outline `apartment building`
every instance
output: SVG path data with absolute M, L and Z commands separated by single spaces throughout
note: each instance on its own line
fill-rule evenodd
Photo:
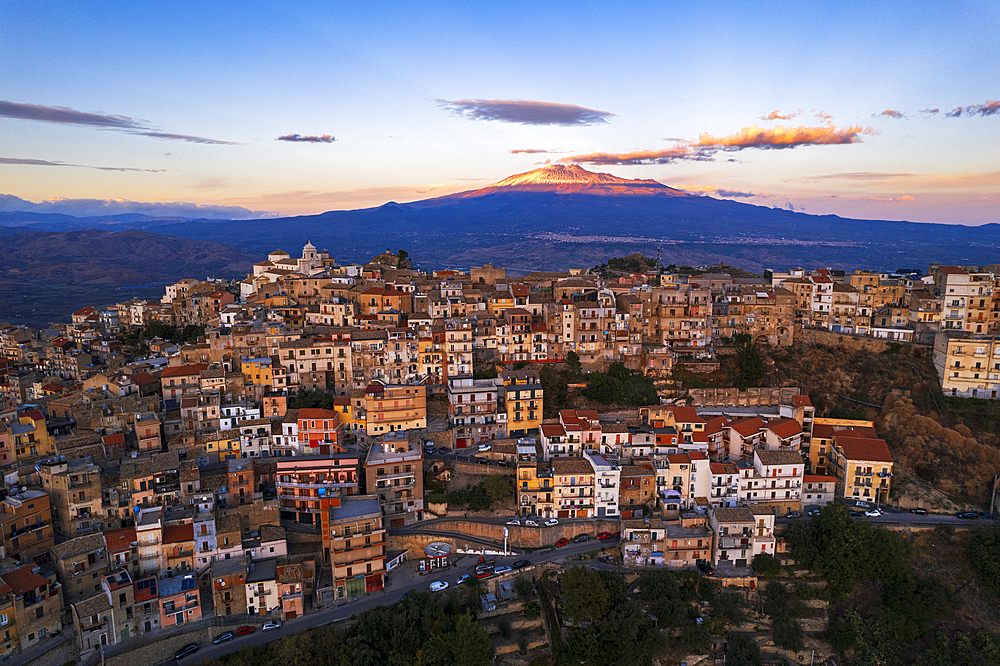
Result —
M 407 385 L 372 383 L 365 390 L 366 433 L 370 436 L 375 436 L 390 432 L 427 428 L 426 387 L 419 384 Z
M 520 437 L 537 432 L 541 424 L 544 401 L 543 390 L 538 370 L 531 368 L 522 370 L 501 372 L 501 378 L 504 389 L 504 399 L 507 417 L 507 425 L 508 435 L 512 437 Z
M 842 497 L 879 503 L 888 499 L 890 490 L 893 464 L 891 456 L 884 440 L 857 436 L 853 433 L 839 433 L 834 436 L 829 470 L 837 480 L 837 496 Z
M 56 574 L 53 570 L 29 564 L 17 569 L 0 574 L 1 578 L 13 600 L 13 623 L 16 627 L 16 635 L 22 652 L 46 640 L 50 636 L 58 633 L 63 629 L 62 616 L 64 602 L 62 585 L 57 581 Z M 4 642 L 14 638 L 4 635 Z
M 750 565 L 754 556 L 762 553 L 774 555 L 776 539 L 774 532 L 774 512 L 766 505 L 758 505 L 753 507 L 713 507 L 709 512 L 709 520 L 714 538 L 712 561 L 718 568 L 745 568 Z
M 277 496 L 282 519 L 319 526 L 323 513 L 320 501 L 334 494 L 357 495 L 359 491 L 359 457 L 351 454 L 332 454 L 328 456 L 301 456 L 277 458 L 276 479 Z
M 231 558 L 218 559 L 211 564 L 213 604 L 216 615 L 225 615 L 242 614 L 248 612 L 246 580 L 249 564 L 249 558 L 241 554 Z
M 595 492 L 595 471 L 589 461 L 579 457 L 556 457 L 551 462 L 555 491 L 554 495 L 556 515 L 561 518 L 587 518 L 594 516 Z
M 383 436 L 382 441 L 373 443 L 368 452 L 365 462 L 366 495 L 377 497 L 382 508 L 384 517 L 390 527 L 400 527 L 422 517 L 423 505 L 423 448 L 418 440 L 410 442 L 405 433 L 389 433 Z
M 101 470 L 90 457 L 68 460 L 63 456 L 40 461 L 37 465 L 42 488 L 50 496 L 53 524 L 56 532 L 63 536 L 72 537 L 99 531 L 102 527 L 102 499 Z
M 44 558 L 54 544 L 54 534 L 49 495 L 41 491 L 32 489 L 9 494 L 0 501 L 0 555 L 25 564 L 32 562 L 39 558 Z
M 344 496 L 324 499 L 322 528 L 324 561 L 331 566 L 336 599 L 343 599 L 357 596 L 382 589 L 384 583 L 386 531 L 378 498 L 371 496 Z
M 68 603 L 74 603 L 90 597 L 101 590 L 101 577 L 110 570 L 110 561 L 107 554 L 105 539 L 102 533 L 77 537 L 55 545 L 50 550 L 53 565 L 63 586 L 63 594 Z
M 498 405 L 500 392 L 496 382 L 491 379 L 473 379 L 472 375 L 457 375 L 448 378 L 449 425 L 452 431 L 452 443 L 455 448 L 463 448 L 506 436 L 506 421 L 498 418 Z
M 992 336 L 945 330 L 937 333 L 934 340 L 933 360 L 944 394 L 952 396 L 994 399 L 1000 397 L 1000 336 Z
M 613 518 L 620 515 L 619 506 L 619 491 L 621 484 L 621 469 L 615 462 L 594 451 L 585 451 L 583 455 L 584 459 L 589 462 L 593 470 L 595 487 L 594 492 L 594 500 L 595 510 L 593 515 L 598 518 Z

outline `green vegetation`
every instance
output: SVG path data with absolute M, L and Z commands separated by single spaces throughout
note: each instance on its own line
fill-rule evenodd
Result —
M 283 639 L 259 646 L 247 647 L 218 659 L 211 663 L 236 666 L 263 666 L 273 664 L 289 666 L 404 666 L 419 664 L 442 666 L 487 666 L 491 664 L 493 648 L 488 636 L 470 610 L 461 610 L 453 597 L 442 607 L 427 593 L 409 596 L 399 603 L 366 611 L 346 630 L 330 627 L 323 627 L 295 633 Z
M 587 377 L 588 385 L 582 392 L 585 397 L 603 404 L 615 404 L 625 406 L 638 406 L 658 403 L 659 398 L 654 386 L 653 379 L 634 374 L 621 363 L 616 362 L 611 364 L 607 374 L 599 373 L 589 373 Z
M 771 554 L 761 553 L 754 556 L 751 566 L 754 572 L 760 576 L 768 578 L 775 577 L 782 573 L 782 568 L 778 559 Z
M 449 506 L 456 508 L 465 508 L 472 511 L 485 511 L 490 509 L 494 503 L 501 503 L 514 494 L 511 477 L 504 475 L 493 474 L 474 486 L 470 484 L 463 489 L 457 489 L 448 493 L 446 498 Z M 430 497 L 428 501 L 434 501 Z
M 327 409 L 333 409 L 335 396 L 321 389 L 300 389 L 287 406 L 291 409 L 316 408 Z
M 572 377 L 577 378 L 582 377 L 582 366 L 579 355 L 574 351 L 570 350 L 566 355 L 565 360 L 566 367 Z
M 592 270 L 603 278 L 615 277 L 637 273 L 649 273 L 656 272 L 657 268 L 657 260 L 652 257 L 646 257 L 639 253 L 635 253 L 625 257 L 609 258 L 606 263 L 595 266 Z
M 996 594 L 1000 594 L 1000 527 L 993 526 L 986 529 L 975 530 L 971 535 L 969 546 L 969 558 L 973 568 L 979 575 L 981 583 Z
M 737 357 L 737 370 L 736 387 L 742 389 L 759 386 L 765 374 L 765 367 L 761 353 L 748 334 L 737 334 L 735 338 Z
M 204 336 L 205 330 L 204 326 L 189 325 L 179 328 L 153 321 L 146 325 L 143 329 L 130 331 L 126 333 L 122 340 L 124 346 L 140 353 L 148 353 L 148 341 L 158 338 L 177 344 L 195 343 Z
M 772 619 L 774 642 L 780 647 L 795 651 L 801 650 L 804 646 L 804 632 L 800 624 L 792 615 L 792 608 L 788 591 L 784 583 L 775 581 L 767 584 L 764 594 L 764 612 Z
M 540 379 L 543 389 L 544 399 L 543 412 L 544 418 L 553 418 L 557 416 L 559 411 L 567 407 L 568 401 L 568 381 L 550 364 L 543 364 L 540 370 Z

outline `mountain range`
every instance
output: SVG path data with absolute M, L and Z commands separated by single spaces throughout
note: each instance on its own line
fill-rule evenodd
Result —
M 663 263 L 693 266 L 724 263 L 760 273 L 764 268 L 813 267 L 884 269 L 925 268 L 932 262 L 966 265 L 992 264 L 1000 254 L 1000 224 L 973 226 L 852 219 L 831 215 L 815 215 L 692 194 L 652 180 L 632 180 L 560 164 L 518 174 L 481 189 L 403 204 L 390 202 L 379 207 L 282 218 L 239 220 L 164 218 L 133 214 L 87 218 L 26 212 L 0 212 L 0 248 L 22 235 L 95 229 L 106 233 L 128 230 L 232 246 L 233 269 L 251 256 L 258 260 L 278 246 L 294 255 L 307 238 L 342 263 L 362 262 L 386 249 L 406 249 L 416 267 L 467 267 L 490 262 L 514 273 L 594 266 L 611 257 L 640 252 L 652 257 L 659 250 Z M 173 275 L 167 264 L 180 265 L 177 252 L 151 258 L 150 274 Z M 208 271 L 224 277 L 219 262 L 199 265 L 188 261 L 182 265 L 194 278 Z M 40 251 L 32 260 L 31 270 L 43 270 L 56 257 Z M 11 253 L 0 254 L 0 271 L 7 271 Z M 163 239 L 164 246 L 184 247 L 180 240 Z M 35 242 L 62 242 L 51 236 L 39 236 Z M 6 300 L 0 293 L 0 311 Z

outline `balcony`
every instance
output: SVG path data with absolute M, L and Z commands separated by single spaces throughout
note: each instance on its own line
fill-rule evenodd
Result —
M 351 482 L 337 483 L 333 482 L 313 483 L 287 482 L 277 481 L 275 485 L 279 489 L 283 488 L 296 489 L 317 489 L 340 488 L 349 488 L 357 485 L 357 482 Z

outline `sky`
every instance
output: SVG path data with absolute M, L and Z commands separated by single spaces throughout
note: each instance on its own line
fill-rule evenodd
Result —
M 651 178 L 692 192 L 817 214 L 977 225 L 1000 219 L 1000 1 L 942 3 L 910 0 L 903 2 L 741 3 L 685 2 L 379 2 L 375 3 L 9 2 L 0 4 L 0 209 L 93 215 L 130 212 L 197 217 L 257 217 L 306 214 L 416 200 L 477 188 L 547 164 L 572 164 L 626 178 Z

